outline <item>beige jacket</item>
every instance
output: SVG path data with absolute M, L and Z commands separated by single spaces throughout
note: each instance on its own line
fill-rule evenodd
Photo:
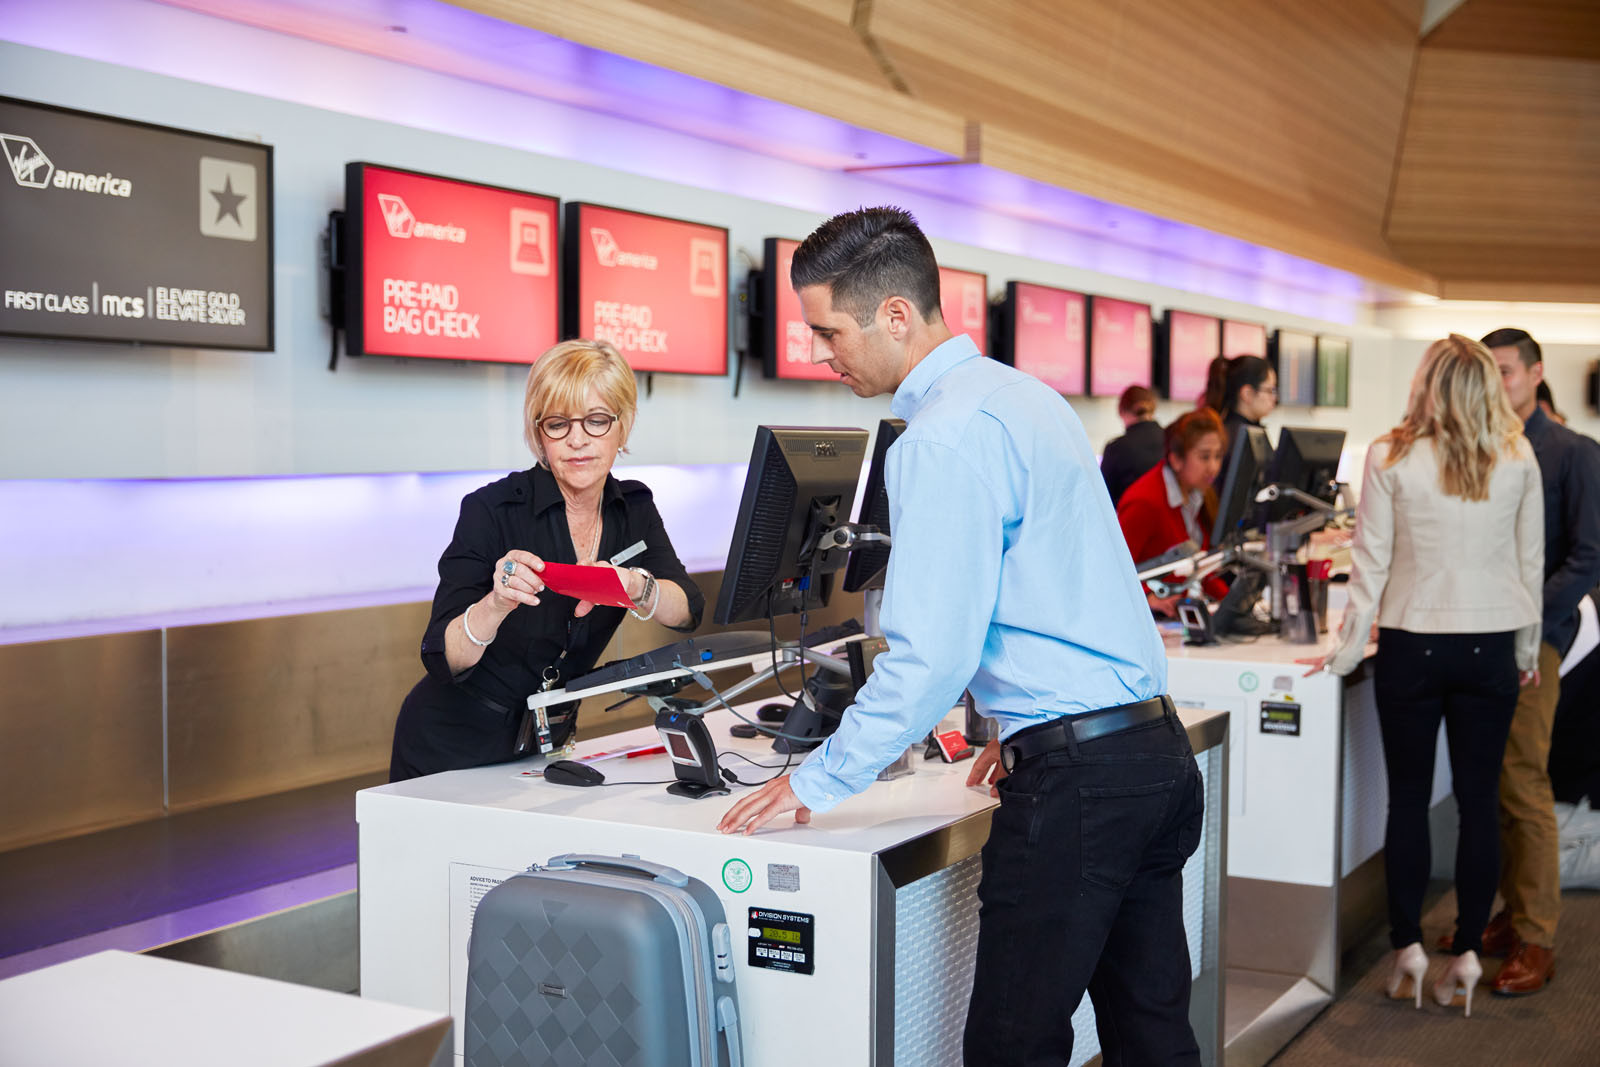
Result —
M 1518 438 L 1515 456 L 1503 456 L 1492 471 L 1488 500 L 1469 501 L 1442 493 L 1432 440 L 1417 441 L 1402 461 L 1387 467 L 1388 441 L 1375 442 L 1368 451 L 1353 548 L 1349 600 L 1336 645 L 1325 666 L 1335 674 L 1346 675 L 1361 662 L 1374 616 L 1381 627 L 1421 633 L 1466 633 L 1515 631 L 1516 664 L 1520 671 L 1537 667 L 1543 586 L 1544 548 L 1542 481 L 1539 468 L 1526 438 Z

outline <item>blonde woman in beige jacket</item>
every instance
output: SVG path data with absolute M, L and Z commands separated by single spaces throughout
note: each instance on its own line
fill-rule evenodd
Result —
M 1463 1000 L 1470 1015 L 1471 993 L 1483 971 L 1477 955 L 1496 889 L 1499 865 L 1497 791 L 1499 770 L 1519 687 L 1537 679 L 1543 576 L 1543 504 L 1540 471 L 1487 349 L 1469 338 L 1455 334 L 1430 346 L 1414 379 L 1404 420 L 1368 451 L 1354 544 L 1349 603 L 1335 646 L 1327 655 L 1303 662 L 1344 676 L 1361 662 L 1372 622 L 1381 627 L 1373 678 L 1390 794 L 1384 856 L 1394 960 L 1387 992 L 1420 1005 L 1428 958 L 1421 945 L 1420 914 L 1430 866 L 1428 811 L 1438 724 L 1444 721 L 1460 823 L 1455 874 L 1459 910 L 1451 962 L 1432 990 L 1441 1005 Z

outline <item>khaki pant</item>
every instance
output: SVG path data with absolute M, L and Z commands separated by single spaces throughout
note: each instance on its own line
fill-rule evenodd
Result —
M 1559 838 L 1548 766 L 1554 717 L 1559 695 L 1560 654 L 1549 643 L 1542 643 L 1539 656 L 1540 684 L 1521 689 L 1506 747 L 1499 784 L 1501 836 L 1501 869 L 1500 888 L 1517 934 L 1525 941 L 1553 949 L 1560 909 Z

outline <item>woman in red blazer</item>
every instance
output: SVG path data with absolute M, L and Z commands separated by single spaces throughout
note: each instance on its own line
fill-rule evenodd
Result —
M 1116 514 L 1135 564 L 1155 557 L 1188 539 L 1205 548 L 1210 548 L 1210 529 L 1217 509 L 1213 484 L 1221 469 L 1227 436 L 1218 415 L 1206 407 L 1184 414 L 1165 429 L 1165 459 L 1132 483 L 1119 502 Z M 1173 617 L 1178 597 L 1158 598 L 1146 591 L 1152 610 Z M 1216 599 L 1226 594 L 1227 585 L 1213 575 L 1203 581 L 1206 594 Z

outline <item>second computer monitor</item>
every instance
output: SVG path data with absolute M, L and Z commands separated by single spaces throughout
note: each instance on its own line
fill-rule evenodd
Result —
M 1221 479 L 1218 507 L 1211 538 L 1212 546 L 1218 546 L 1247 527 L 1255 512 L 1254 498 L 1261 485 L 1272 450 L 1265 431 L 1258 427 L 1248 426 L 1229 443 L 1228 454 Z
M 832 527 L 848 523 L 868 440 L 867 431 L 854 428 L 758 427 L 713 621 L 722 626 L 825 606 L 831 593 L 834 573 L 845 565 L 845 550 L 815 551 L 819 536 Z
M 880 419 L 858 521 L 876 528 L 883 534 L 890 534 L 889 502 L 885 475 L 886 456 L 889 448 L 905 430 L 905 422 L 897 418 Z M 852 551 L 845 574 L 843 588 L 851 593 L 884 587 L 891 546 L 880 542 L 864 543 Z
M 1345 437 L 1343 430 L 1300 427 L 1285 427 L 1281 432 L 1268 479 L 1273 483 L 1298 489 L 1329 504 L 1335 501 L 1337 475 Z M 1268 517 L 1271 521 L 1279 521 L 1310 510 L 1303 502 L 1283 497 L 1271 505 Z

